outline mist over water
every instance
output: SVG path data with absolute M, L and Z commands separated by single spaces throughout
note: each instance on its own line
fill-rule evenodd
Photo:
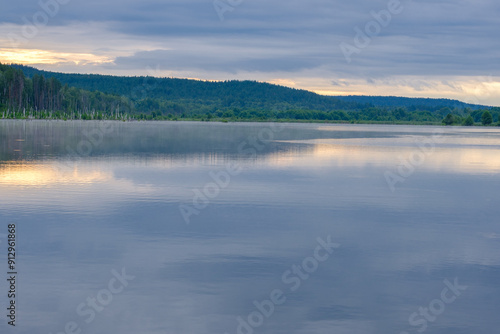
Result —
M 7 223 L 17 224 L 19 282 L 18 317 L 15 329 L 7 324 L 6 316 L 0 323 L 1 333 L 59 333 L 71 328 L 86 333 L 148 334 L 153 333 L 423 333 L 493 333 L 500 327 L 497 312 L 500 307 L 500 235 L 498 193 L 500 186 L 500 130 L 493 128 L 245 123 L 147 122 L 126 123 L 122 122 L 1 121 L 0 132 L 0 263 L 6 264 Z M 6 279 L 1 280 L 0 291 L 8 291 Z M 2 296 L 0 302 L 5 308 L 7 299 Z

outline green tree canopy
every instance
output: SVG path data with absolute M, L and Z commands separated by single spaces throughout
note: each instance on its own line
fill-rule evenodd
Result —
M 488 111 L 486 111 L 482 114 L 481 119 L 483 125 L 488 125 L 492 124 L 493 120 L 491 113 Z
M 451 125 L 453 124 L 455 120 L 453 115 L 450 113 L 448 113 L 445 118 L 444 118 L 442 122 L 446 125 Z
M 474 120 L 472 116 L 470 115 L 468 115 L 468 117 L 464 119 L 463 124 L 465 126 L 473 126 L 474 124 Z

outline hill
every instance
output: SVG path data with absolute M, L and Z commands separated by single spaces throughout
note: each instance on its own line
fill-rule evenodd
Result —
M 245 108 L 263 108 L 271 110 L 294 109 L 306 109 L 326 111 L 335 109 L 350 110 L 357 110 L 368 107 L 404 107 L 410 110 L 425 110 L 434 111 L 447 107 L 451 109 L 460 109 L 469 108 L 473 110 L 487 108 L 486 106 L 469 104 L 457 100 L 445 99 L 416 98 L 373 96 L 323 96 L 312 92 L 266 83 L 251 81 L 236 81 L 214 82 L 184 79 L 144 77 L 124 77 L 90 74 L 69 74 L 45 71 L 22 65 L 12 65 L 24 72 L 26 76 L 31 78 L 36 74 L 49 78 L 53 77 L 70 86 L 92 91 L 100 91 L 105 93 L 125 96 L 135 101 L 147 98 L 182 102 L 193 101 L 191 102 L 202 101 L 220 108 L 228 107 Z
M 362 104 L 367 104 L 380 107 L 405 107 L 411 109 L 440 109 L 444 107 L 447 107 L 451 109 L 458 108 L 462 109 L 467 108 L 474 110 L 487 108 L 487 106 L 474 104 L 470 104 L 456 100 L 451 99 L 421 98 L 415 98 L 391 96 L 374 96 L 351 95 L 347 96 L 337 96 L 337 98 L 343 101 L 348 102 Z
M 365 107 L 359 103 L 345 102 L 333 97 L 322 96 L 315 93 L 271 84 L 252 81 L 236 81 L 214 82 L 185 79 L 145 77 L 124 77 L 90 74 L 71 74 L 43 71 L 31 67 L 19 65 L 12 65 L 21 70 L 30 78 L 36 75 L 41 75 L 47 78 L 54 78 L 65 84 L 82 89 L 124 96 L 134 101 L 146 99 L 151 100 L 161 100 L 185 104 L 189 104 L 194 107 L 199 104 L 213 108 L 250 108 L 272 110 L 304 109 L 328 111 L 336 109 L 353 110 Z
M 29 66 L 0 64 L 0 111 L 3 118 L 34 118 L 93 119 L 183 120 L 264 121 L 303 121 L 375 123 L 440 124 L 446 116 L 446 124 L 460 124 L 468 117 L 473 119 L 468 124 L 481 121 L 482 114 L 488 109 L 494 120 L 498 119 L 500 108 L 469 105 L 459 101 L 443 99 L 415 99 L 395 97 L 336 97 L 319 95 L 313 92 L 253 81 L 236 81 L 214 82 L 169 78 L 139 77 L 124 77 L 89 74 L 71 74 L 43 71 Z

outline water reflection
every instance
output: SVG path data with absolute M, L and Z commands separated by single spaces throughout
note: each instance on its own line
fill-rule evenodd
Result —
M 75 321 L 85 333 L 237 333 L 238 317 L 247 317 L 275 288 L 286 292 L 286 302 L 278 306 L 254 333 L 414 333 L 418 328 L 407 323 L 410 315 L 439 296 L 445 279 L 458 278 L 469 289 L 427 328 L 427 333 L 492 333 L 498 326 L 500 261 L 498 188 L 500 184 L 498 151 L 500 131 L 495 129 L 297 124 L 284 126 L 270 141 L 260 142 L 255 155 L 241 152 L 239 145 L 257 137 L 266 124 L 162 123 L 113 123 L 113 128 L 89 154 L 75 158 L 69 152 L 89 137 L 84 134 L 99 128 L 98 122 L 0 122 L 0 220 L 19 224 L 22 311 L 16 333 L 61 332 L 69 321 Z M 209 174 L 224 171 L 227 163 L 235 163 L 243 170 L 186 226 L 179 212 L 179 203 L 192 204 L 194 192 L 213 180 Z M 107 287 L 113 268 L 137 277 L 121 292 L 89 323 L 76 312 L 78 305 Z M 340 247 L 293 291 L 281 276 L 313 254 L 318 238 L 330 236 Z M 419 142 L 431 138 L 438 130 L 441 135 L 414 173 L 392 193 L 388 187 L 383 172 L 396 169 L 400 161 L 419 151 Z M 15 332 L 2 323 L 2 333 Z M 5 253 L 0 253 L 0 261 L 5 262 Z
M 104 172 L 100 170 L 86 171 L 76 167 L 71 171 L 67 171 L 57 169 L 51 164 L 47 164 L 8 162 L 6 162 L 0 165 L 0 185 L 19 187 L 31 187 L 50 186 L 52 187 L 64 185 L 69 185 L 73 186 L 89 184 L 109 181 L 112 177 L 112 174 Z
M 402 139 L 398 146 L 394 147 L 394 141 L 374 139 L 363 140 L 331 140 L 327 141 L 323 140 L 299 141 L 288 141 L 288 143 L 302 144 L 308 146 L 299 151 L 302 153 L 294 154 L 289 152 L 272 154 L 268 159 L 270 163 L 283 167 L 290 166 L 308 168 L 313 168 L 319 164 L 333 164 L 338 168 L 359 167 L 364 167 L 368 165 L 389 167 L 399 165 L 402 160 L 407 160 L 411 155 L 423 153 L 424 157 L 418 167 L 428 171 L 460 173 L 498 173 L 500 169 L 500 160 L 498 140 L 492 140 L 493 145 L 488 145 L 486 141 L 477 147 L 477 140 L 464 140 L 462 146 L 448 147 L 450 139 L 435 143 L 424 150 L 420 148 L 415 140 L 409 141 Z M 473 142 L 476 144 L 465 144 Z

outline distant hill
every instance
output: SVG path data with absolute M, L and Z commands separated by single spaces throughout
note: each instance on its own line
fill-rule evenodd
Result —
M 359 109 L 364 106 L 357 103 L 342 101 L 338 98 L 319 95 L 305 90 L 300 90 L 272 84 L 253 81 L 236 81 L 214 82 L 186 79 L 145 77 L 125 77 L 90 74 L 69 74 L 45 71 L 22 65 L 12 65 L 24 72 L 27 77 L 31 78 L 36 74 L 49 78 L 55 78 L 63 84 L 91 91 L 100 91 L 104 93 L 126 96 L 132 100 L 153 99 L 167 100 L 171 102 L 196 104 L 201 103 L 212 107 L 223 108 L 249 108 L 275 110 L 306 109 L 327 111 L 336 109 L 349 110 Z
M 90 74 L 70 74 L 42 71 L 28 66 L 0 64 L 0 118 L 33 119 L 68 119 L 91 120 L 111 119 L 130 120 L 164 120 L 243 121 L 330 122 L 410 124 L 458 124 L 470 125 L 483 123 L 488 126 L 493 122 L 499 122 L 500 108 L 478 106 L 447 99 L 431 99 L 392 97 L 348 96 L 324 96 L 309 91 L 290 88 L 272 84 L 253 81 L 236 81 L 214 82 L 184 79 L 145 77 L 124 77 Z M 486 124 L 483 119 L 492 120 Z
M 391 96 L 373 96 L 352 95 L 348 96 L 337 96 L 335 97 L 343 101 L 364 104 L 368 104 L 380 107 L 403 107 L 421 109 L 430 108 L 432 109 L 445 107 L 454 108 L 469 108 L 473 110 L 482 109 L 486 107 L 485 105 L 470 104 L 451 99 L 421 98 L 415 98 Z
M 223 108 L 250 108 L 275 110 L 303 109 L 324 111 L 339 110 L 360 110 L 369 107 L 404 107 L 410 110 L 421 110 L 436 111 L 447 107 L 451 109 L 460 109 L 469 108 L 473 110 L 489 108 L 485 106 L 469 104 L 457 100 L 445 99 L 417 98 L 370 96 L 324 96 L 309 91 L 296 89 L 272 84 L 253 81 L 235 81 L 213 82 L 185 79 L 145 77 L 125 77 L 91 74 L 72 74 L 44 71 L 32 67 L 20 65 L 12 65 L 24 72 L 27 77 L 32 78 L 35 74 L 42 75 L 46 78 L 56 78 L 63 84 L 91 91 L 100 91 L 105 93 L 125 96 L 134 101 L 146 99 L 152 99 L 167 100 L 172 102 L 197 104 L 201 102 L 212 107 Z

